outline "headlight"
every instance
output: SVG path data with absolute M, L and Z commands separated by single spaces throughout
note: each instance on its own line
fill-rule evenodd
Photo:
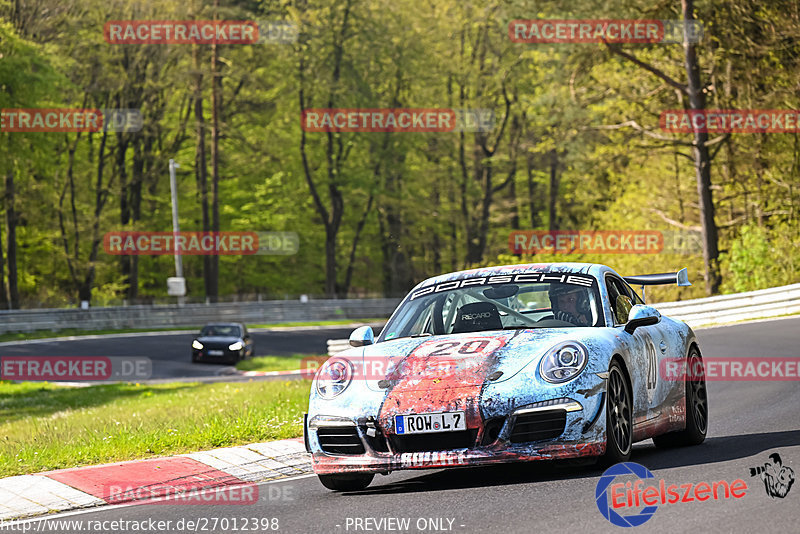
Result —
M 586 347 L 580 343 L 576 342 L 565 342 L 557 345 L 550 349 L 543 357 L 540 364 L 540 373 L 543 379 L 551 383 L 562 383 L 570 380 L 576 377 L 586 366 L 588 359 L 588 355 Z
M 192 345 L 193 348 L 199 350 L 203 349 L 203 344 L 196 340 L 197 339 L 193 340 Z
M 349 385 L 352 380 L 353 374 L 353 369 L 352 365 L 349 361 L 341 359 L 327 360 L 320 369 L 317 375 L 316 389 L 322 398 L 331 399 L 343 392 Z
M 234 343 L 230 345 L 229 345 L 228 349 L 232 351 L 237 351 L 241 350 L 244 346 L 243 342 L 238 341 Z

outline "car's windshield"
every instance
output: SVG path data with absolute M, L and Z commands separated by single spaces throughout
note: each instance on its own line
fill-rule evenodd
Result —
M 240 337 L 241 333 L 240 328 L 234 325 L 206 325 L 201 331 L 201 336 L 206 337 L 210 337 L 214 336 L 221 337 Z
M 383 330 L 378 342 L 402 337 L 436 335 L 518 328 L 553 328 L 603 326 L 602 309 L 600 305 L 596 281 L 591 276 L 562 276 L 571 283 L 556 281 L 529 283 L 503 283 L 486 285 L 487 278 L 480 278 L 472 285 L 469 280 L 453 281 L 416 290 L 407 297 Z M 512 277 L 508 276 L 502 280 L 510 281 Z

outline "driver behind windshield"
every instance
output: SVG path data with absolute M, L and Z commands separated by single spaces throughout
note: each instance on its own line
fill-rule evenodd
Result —
M 554 319 L 570 323 L 576 326 L 590 326 L 591 322 L 591 312 L 589 306 L 588 292 L 586 289 L 570 285 L 555 284 L 551 284 L 548 294 L 551 304 L 551 308 L 554 315 Z

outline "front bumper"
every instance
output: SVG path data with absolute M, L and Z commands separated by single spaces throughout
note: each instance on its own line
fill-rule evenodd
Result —
M 199 349 L 192 348 L 193 357 L 198 361 L 209 362 L 229 362 L 241 358 L 244 354 L 245 349 L 241 349 L 236 351 L 232 351 L 226 347 L 204 347 L 203 349 Z M 210 355 L 208 351 L 219 351 L 223 354 Z
M 502 426 L 493 433 L 489 430 L 491 421 L 485 421 L 481 428 L 472 430 L 472 446 L 437 450 L 436 437 L 431 435 L 430 446 L 420 448 L 418 440 L 414 450 L 404 450 L 395 436 L 378 427 L 373 418 L 355 420 L 339 416 L 324 416 L 310 417 L 305 424 L 305 439 L 308 449 L 312 454 L 312 466 L 315 473 L 324 474 L 355 472 L 387 473 L 391 471 L 411 469 L 425 469 L 485 465 L 511 462 L 599 456 L 606 451 L 604 393 L 589 399 L 582 398 L 580 403 L 568 398 L 533 408 L 523 407 L 512 411 L 503 418 Z M 540 413 L 544 416 L 560 416 L 564 420 L 562 432 L 552 438 L 520 442 L 516 422 L 522 423 L 523 414 Z
M 458 450 L 403 453 L 386 455 L 373 453 L 356 456 L 335 456 L 319 453 L 312 453 L 312 467 L 316 474 L 328 474 L 354 472 L 363 472 L 386 473 L 397 470 L 416 469 L 425 469 L 474 466 L 523 461 L 564 459 L 582 457 L 601 456 L 605 451 L 606 441 L 566 444 L 552 443 L 533 450 L 522 447 L 509 447 L 505 449 L 490 449 L 482 448 Z

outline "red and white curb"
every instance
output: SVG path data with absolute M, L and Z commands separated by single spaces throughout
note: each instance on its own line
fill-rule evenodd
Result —
M 310 457 L 305 451 L 302 438 L 284 440 L 217 449 L 177 456 L 75 468 L 0 479 L 0 521 L 27 518 L 49 513 L 112 504 L 119 504 L 134 501 L 141 495 L 137 488 L 145 489 L 147 495 L 160 494 L 174 495 L 189 489 L 193 491 L 227 487 L 312 473 Z

